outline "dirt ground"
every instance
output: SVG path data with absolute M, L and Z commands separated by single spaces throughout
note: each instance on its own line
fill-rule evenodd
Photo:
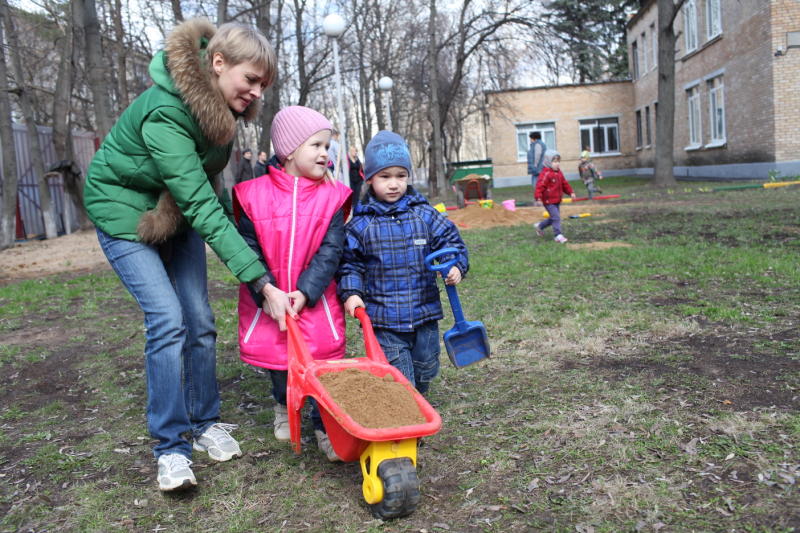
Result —
M 95 230 L 86 230 L 48 240 L 33 240 L 17 243 L 12 247 L 0 252 L 0 285 L 14 280 L 35 278 L 40 276 L 58 273 L 79 272 L 110 268 L 99 246 Z M 546 213 L 542 207 L 519 207 L 514 211 L 506 210 L 498 204 L 491 209 L 474 206 L 447 212 L 447 216 L 461 229 L 483 229 L 499 226 L 511 226 L 521 224 L 532 224 L 544 219 Z M 561 210 L 562 217 L 585 214 L 602 219 L 604 215 L 603 208 L 596 205 L 590 205 L 574 204 L 563 204 Z M 605 247 L 628 246 L 623 243 L 585 243 L 580 246 L 591 247 L 600 245 Z M 570 248 L 580 245 L 570 243 Z
M 48 240 L 33 240 L 17 243 L 12 247 L 0 252 L 0 285 L 15 279 L 25 279 L 57 273 L 88 271 L 100 268 L 110 268 L 101 250 L 94 230 L 86 230 Z

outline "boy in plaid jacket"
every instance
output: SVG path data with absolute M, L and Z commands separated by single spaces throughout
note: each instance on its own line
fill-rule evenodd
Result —
M 426 268 L 423 260 L 428 254 L 446 247 L 459 249 L 457 261 L 445 278 L 445 283 L 452 285 L 459 283 L 468 270 L 468 256 L 466 247 L 455 225 L 432 207 L 425 198 L 407 184 L 412 169 L 411 158 L 404 139 L 393 132 L 381 131 L 368 144 L 365 151 L 364 172 L 367 189 L 362 200 L 355 208 L 353 217 L 345 227 L 346 237 L 344 255 L 337 275 L 339 296 L 344 302 L 346 312 L 353 316 L 357 307 L 365 307 L 375 329 L 376 336 L 389 362 L 401 371 L 420 393 L 425 394 L 439 370 L 439 335 L 438 322 L 443 316 L 435 274 Z

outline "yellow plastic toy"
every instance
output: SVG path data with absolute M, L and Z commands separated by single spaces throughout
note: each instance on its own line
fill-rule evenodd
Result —
M 446 207 L 444 203 L 439 203 L 433 206 L 437 211 L 438 211 L 441 213 L 445 213 L 446 211 Z

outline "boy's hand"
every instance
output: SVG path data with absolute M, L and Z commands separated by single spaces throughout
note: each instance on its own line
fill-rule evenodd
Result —
M 462 279 L 462 275 L 457 266 L 452 266 L 444 280 L 445 284 L 450 285 L 455 285 L 459 283 Z
M 571 194 L 570 195 L 570 196 L 573 200 L 576 199 L 576 195 L 577 194 L 573 193 Z
M 359 295 L 351 295 L 345 302 L 344 306 L 346 311 L 351 317 L 355 317 L 355 312 L 356 308 L 360 307 L 365 308 L 365 304 Z
M 293 304 L 291 306 L 293 311 L 298 315 L 305 306 L 307 302 L 307 298 L 304 293 L 296 289 L 295 291 L 288 293 L 287 296 Z
M 274 320 L 278 323 L 280 332 L 286 330 L 285 316 L 288 312 L 293 318 L 297 319 L 297 313 L 293 310 L 288 294 L 271 284 L 267 284 L 262 290 L 265 299 L 262 305 L 263 310 Z

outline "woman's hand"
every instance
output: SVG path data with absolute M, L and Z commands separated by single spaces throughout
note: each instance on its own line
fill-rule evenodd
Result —
M 444 280 L 446 285 L 455 285 L 459 283 L 462 279 L 462 275 L 457 266 L 452 266 Z
M 364 308 L 365 306 L 363 301 L 360 296 L 356 295 L 351 295 L 345 302 L 344 306 L 346 311 L 350 316 L 355 317 L 355 310 L 359 307 Z
M 286 330 L 285 316 L 287 313 L 293 318 L 297 319 L 297 313 L 293 308 L 288 294 L 271 284 L 267 284 L 261 291 L 265 298 L 261 308 L 274 320 L 278 323 L 280 332 Z
M 307 302 L 307 298 L 304 293 L 296 289 L 295 291 L 288 293 L 287 296 L 290 300 L 292 309 L 295 313 L 295 314 L 299 314 L 305 306 Z

